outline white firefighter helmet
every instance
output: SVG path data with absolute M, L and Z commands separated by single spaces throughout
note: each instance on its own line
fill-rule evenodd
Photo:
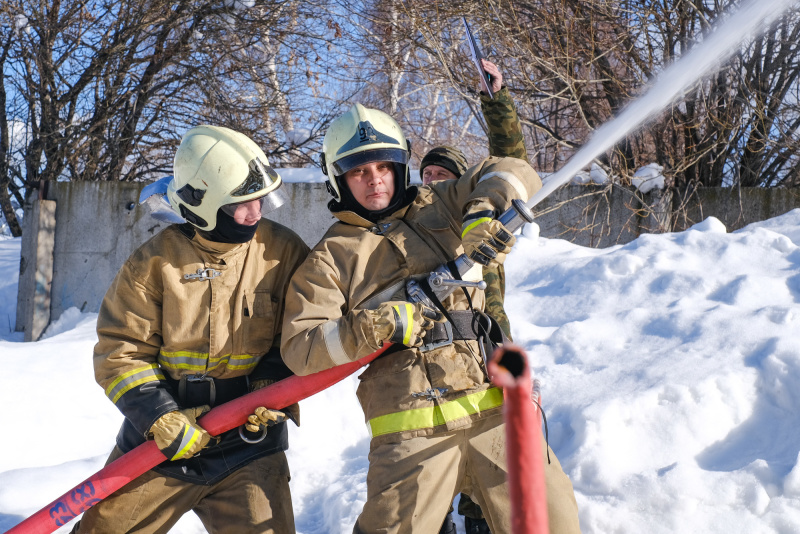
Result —
M 408 145 L 399 125 L 392 117 L 381 111 L 364 107 L 360 104 L 354 104 L 349 111 L 332 122 L 324 136 L 322 168 L 328 179 L 329 190 L 337 202 L 343 199 L 336 178 L 341 176 L 354 167 L 375 161 L 389 161 L 399 165 L 402 174 L 396 177 L 396 184 L 407 190 L 409 182 L 408 166 L 409 152 Z
M 218 210 L 224 206 L 246 202 L 264 197 L 277 191 L 282 184 L 281 178 L 270 165 L 265 154 L 258 145 L 245 135 L 224 127 L 201 125 L 191 129 L 184 135 L 175 155 L 173 168 L 174 176 L 167 189 L 167 197 L 173 210 L 191 224 L 204 231 L 211 231 L 216 227 Z

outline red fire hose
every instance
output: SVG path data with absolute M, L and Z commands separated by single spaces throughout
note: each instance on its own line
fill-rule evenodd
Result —
M 495 350 L 488 365 L 489 374 L 496 385 L 503 387 L 504 401 L 504 416 L 506 432 L 506 451 L 511 511 L 512 534 L 545 534 L 549 533 L 543 455 L 539 412 L 531 400 L 531 376 L 526 355 L 520 347 L 506 345 Z
M 132 450 L 108 465 L 8 531 L 7 534 L 48 534 L 62 526 L 139 476 L 167 459 L 153 442 L 149 441 Z M 387 344 L 379 350 L 359 360 L 306 376 L 292 376 L 212 409 L 197 421 L 211 434 L 217 435 L 244 424 L 248 416 L 259 406 L 281 409 L 317 393 L 344 379 L 382 354 L 391 345 Z

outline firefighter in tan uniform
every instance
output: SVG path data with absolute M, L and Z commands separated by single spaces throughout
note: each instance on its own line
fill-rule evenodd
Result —
M 528 159 L 520 122 L 511 96 L 507 88 L 503 86 L 503 75 L 495 64 L 485 59 L 481 59 L 485 71 L 491 75 L 491 87 L 494 98 L 484 92 L 480 93 L 481 108 L 488 127 L 489 154 L 493 156 L 514 157 L 527 161 Z M 423 185 L 442 180 L 454 180 L 460 178 L 469 166 L 463 152 L 457 148 L 449 146 L 439 146 L 432 149 L 422 158 L 419 170 Z M 491 267 L 484 267 L 483 278 L 487 285 L 484 293 L 486 301 L 485 312 L 496 321 L 506 337 L 512 339 L 509 319 L 504 309 L 505 273 L 502 264 Z M 489 529 L 480 507 L 466 494 L 461 494 L 459 500 L 458 513 L 463 516 L 466 534 L 490 534 Z M 452 505 L 439 534 L 453 534 L 457 531 L 451 515 Z
M 135 251 L 122 267 L 105 296 L 99 313 L 94 360 L 96 379 L 125 417 L 109 462 L 151 438 L 169 459 L 87 511 L 74 531 L 92 533 L 165 533 L 187 512 L 194 510 L 210 533 L 294 533 L 288 466 L 284 452 L 287 446 L 286 414 L 297 422 L 297 406 L 286 408 L 286 413 L 259 408 L 242 428 L 212 438 L 196 420 L 205 411 L 291 374 L 278 355 L 285 289 L 293 272 L 306 256 L 309 248 L 289 229 L 261 218 L 262 206 L 279 203 L 281 178 L 272 170 L 263 151 L 247 136 L 225 128 L 201 125 L 186 132 L 175 156 L 174 175 L 167 192 L 171 208 L 188 222 L 169 226 Z
M 394 346 L 362 372 L 357 392 L 371 436 L 366 503 L 353 532 L 437 533 L 456 492 L 470 493 L 482 507 L 492 532 L 511 532 L 502 414 L 503 392 L 488 381 L 480 345 L 485 330 L 476 326 L 485 305 L 483 291 L 475 287 L 482 276 L 480 263 L 461 275 L 472 287 L 460 288 L 442 300 L 439 310 L 408 301 L 405 289 L 408 278 L 426 278 L 431 271 L 464 253 L 488 264 L 501 262 L 515 240 L 491 215 L 506 210 L 514 199 L 528 199 L 542 184 L 526 161 L 490 157 L 468 171 L 459 180 L 443 181 L 419 189 L 408 186 L 408 146 L 398 124 L 386 114 L 357 104 L 331 125 L 323 140 L 324 166 L 334 200 L 328 205 L 339 221 L 333 225 L 293 276 L 287 296 L 283 327 L 282 357 L 295 374 L 308 374 L 362 358 L 390 341 Z M 578 532 L 577 509 L 571 484 L 555 458 L 546 468 L 552 532 Z

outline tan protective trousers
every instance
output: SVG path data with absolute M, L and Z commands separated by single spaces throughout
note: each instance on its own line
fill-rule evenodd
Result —
M 186 512 L 194 511 L 210 534 L 236 534 L 259 533 L 292 534 L 295 530 L 289 483 L 289 469 L 285 454 L 280 452 L 256 460 L 230 474 L 220 482 L 211 486 L 193 484 L 161 475 L 151 470 L 128 484 L 84 513 L 83 518 L 73 529 L 72 533 L 117 534 L 129 532 L 148 533 L 167 533 Z M 107 461 L 111 462 L 122 454 L 116 447 Z
M 505 452 L 505 427 L 501 413 L 479 421 L 469 428 L 427 437 L 414 438 L 395 443 L 378 445 L 371 448 L 367 478 L 367 500 L 353 530 L 354 534 L 393 533 L 433 534 L 438 533 L 456 493 L 463 492 L 469 494 L 481 507 L 491 531 L 498 534 L 511 533 L 510 503 Z M 552 451 L 550 451 L 551 464 L 544 458 L 550 534 L 571 534 L 580 532 L 577 507 L 572 485 Z

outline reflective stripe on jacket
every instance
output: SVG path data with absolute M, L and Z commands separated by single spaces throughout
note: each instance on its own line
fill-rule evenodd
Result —
M 280 332 L 285 290 L 291 275 L 307 254 L 308 248 L 297 235 L 279 224 L 262 219 L 253 240 L 243 244 L 225 244 L 208 241 L 196 233 L 190 238 L 177 226 L 168 227 L 136 250 L 120 269 L 104 298 L 98 317 L 98 341 L 94 350 L 95 376 L 109 397 L 142 436 L 146 435 L 155 420 L 165 413 L 178 409 L 178 404 L 166 382 L 165 374 L 177 380 L 183 375 L 205 374 L 224 379 L 250 374 L 261 358 L 273 345 Z
M 460 236 L 463 212 L 474 201 L 488 201 L 502 213 L 514 198 L 526 200 L 542 186 L 538 175 L 525 161 L 507 158 L 488 158 L 456 180 L 441 181 L 420 189 L 413 203 L 374 224 L 350 212 L 334 213 L 341 221 L 334 224 L 293 276 L 288 292 L 283 327 L 282 357 L 292 371 L 300 375 L 313 373 L 366 356 L 375 350 L 373 333 L 366 312 L 389 300 L 405 299 L 405 281 L 411 277 L 426 275 L 440 265 L 463 253 Z M 498 409 L 503 401 L 483 393 L 489 389 L 477 343 L 463 340 L 425 353 L 408 348 L 377 359 L 361 375 L 357 394 L 375 440 L 396 440 L 469 426 L 472 421 Z M 448 310 L 467 310 L 470 304 L 460 289 L 442 302 Z M 484 310 L 483 291 L 468 289 L 472 304 L 478 310 Z

